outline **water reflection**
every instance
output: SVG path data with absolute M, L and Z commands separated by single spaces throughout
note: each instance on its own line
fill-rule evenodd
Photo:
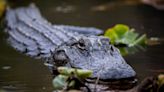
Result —
M 60 12 L 67 13 L 75 11 L 75 7 L 70 5 L 66 5 L 68 6 L 57 6 L 55 9 L 56 12 Z
M 113 1 L 101 4 L 91 7 L 91 11 L 109 11 L 113 9 L 115 9 L 115 7 L 119 7 L 127 5 L 125 6 L 132 6 L 141 4 L 140 0 L 114 0 L 116 1 L 113 0 Z
M 2 69 L 5 70 L 11 69 L 11 66 L 2 66 Z

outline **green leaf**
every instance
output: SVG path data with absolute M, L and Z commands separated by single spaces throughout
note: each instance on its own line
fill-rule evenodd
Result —
M 59 73 L 67 76 L 72 76 L 70 75 L 74 74 L 80 78 L 86 78 L 91 76 L 92 75 L 92 71 L 90 70 L 77 69 L 73 68 L 63 67 L 58 67 L 58 71 Z
M 119 52 L 120 50 L 121 55 L 125 56 L 129 53 L 127 49 L 124 47 L 120 48 L 119 47 Z
M 63 89 L 66 85 L 67 84 L 66 81 L 68 78 L 68 76 L 63 75 L 59 75 L 55 77 L 52 82 L 53 83 L 53 87 L 56 89 Z
M 109 37 L 112 44 L 114 44 L 118 39 L 122 38 L 125 33 L 129 30 L 129 27 L 126 25 L 120 24 L 118 24 L 112 28 L 110 28 L 105 32 L 104 36 Z
M 119 24 L 115 25 L 113 29 L 114 29 L 114 30 L 118 36 L 119 37 L 120 37 L 126 33 L 128 30 L 129 32 L 129 27 L 126 25 L 122 24 Z
M 75 86 L 75 82 L 77 81 L 74 80 L 69 81 L 71 82 L 66 81 L 73 76 L 74 76 L 80 79 L 84 79 L 92 75 L 92 71 L 90 70 L 85 70 L 72 68 L 64 67 L 58 67 L 58 71 L 60 74 L 53 79 L 53 85 L 56 90 L 58 90 L 56 89 L 60 90 L 66 87 L 71 88 Z
M 139 44 L 143 44 L 141 45 L 145 44 L 146 36 L 147 35 L 142 35 L 142 36 L 138 38 L 139 34 L 135 32 L 135 29 L 131 29 L 126 25 L 122 24 L 118 24 L 114 26 L 115 27 L 110 28 L 105 32 L 104 36 L 105 36 L 109 38 L 110 38 L 111 44 L 117 45 L 122 44 L 124 44 L 129 47 L 134 46 Z
M 136 40 L 135 41 L 133 44 L 134 45 L 140 44 L 141 45 L 145 45 L 146 43 L 147 38 L 146 34 L 144 34 L 141 36 Z
M 116 40 L 118 37 L 119 36 L 115 33 L 114 29 L 109 29 L 105 32 L 104 36 L 108 37 L 109 39 L 110 37 L 110 41 L 113 45 L 114 44 Z
M 121 36 L 123 37 L 119 39 L 115 42 L 118 44 L 126 44 L 127 46 L 131 46 L 131 44 L 133 44 L 138 36 L 138 34 L 133 32 L 135 31 L 132 29 L 126 32 L 126 33 Z

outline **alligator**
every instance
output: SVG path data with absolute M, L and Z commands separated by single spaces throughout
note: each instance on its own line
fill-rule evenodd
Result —
M 55 71 L 58 66 L 63 66 L 84 69 L 92 70 L 93 72 L 92 76 L 89 78 L 93 79 L 98 78 L 102 80 L 115 79 L 120 79 L 131 78 L 136 76 L 136 73 L 132 67 L 128 64 L 126 62 L 121 55 L 118 49 L 110 43 L 108 38 L 98 35 L 103 33 L 101 32 L 104 32 L 100 29 L 92 27 L 82 27 L 78 26 L 60 25 L 54 25 L 49 22 L 44 18 L 42 17 L 40 12 L 38 8 L 33 4 L 32 4 L 26 7 L 20 7 L 15 9 L 7 8 L 7 9 L 5 17 L 5 24 L 6 22 L 5 32 L 7 32 L 8 36 L 8 43 L 17 50 L 29 56 L 33 57 L 37 59 L 43 59 L 44 63 L 48 66 L 51 71 Z

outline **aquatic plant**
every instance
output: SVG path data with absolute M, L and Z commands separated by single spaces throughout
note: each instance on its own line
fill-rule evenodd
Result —
M 55 90 L 66 90 L 72 88 L 74 89 L 78 89 L 83 86 L 88 87 L 86 86 L 85 85 L 84 81 L 88 76 L 89 78 L 92 74 L 92 71 L 90 70 L 85 70 L 73 68 L 63 67 L 58 67 L 58 69 L 57 69 L 59 73 L 60 74 L 56 76 L 53 80 L 53 83 L 52 81 Z
M 127 25 L 122 24 L 119 24 L 115 25 L 116 26 L 110 28 L 105 31 L 104 36 L 109 38 L 110 39 L 110 43 L 114 45 L 119 48 L 120 51 L 123 56 L 124 56 L 130 53 L 131 54 L 132 54 L 138 51 L 138 49 L 144 49 L 144 47 L 147 43 L 147 39 L 146 34 L 144 34 L 140 36 L 139 37 L 139 33 L 136 32 L 134 28 L 131 28 Z
M 129 28 L 129 26 L 122 24 L 118 24 L 113 27 L 106 30 L 104 36 L 110 38 L 110 40 L 111 44 L 118 45 L 125 45 L 129 47 L 132 47 L 136 45 L 145 45 L 146 43 L 146 34 L 144 34 L 139 37 L 139 33 L 136 33 L 134 28 Z

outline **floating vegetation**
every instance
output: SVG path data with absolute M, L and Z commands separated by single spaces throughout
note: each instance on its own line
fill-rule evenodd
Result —
M 113 27 L 106 30 L 104 36 L 110 38 L 110 40 L 111 44 L 112 44 L 118 47 L 119 48 L 122 55 L 126 55 L 130 53 L 132 54 L 138 51 L 139 48 L 144 49 L 145 44 L 146 46 L 147 40 L 146 34 L 144 34 L 140 36 L 139 37 L 139 33 L 136 33 L 135 29 L 123 24 L 118 24 Z
M 159 43 L 160 45 L 163 41 L 164 40 L 157 37 L 153 37 L 147 38 L 146 34 L 144 34 L 140 36 L 139 37 L 139 33 L 136 32 L 134 28 L 130 28 L 129 26 L 122 24 L 118 24 L 113 27 L 106 30 L 104 36 L 109 38 L 110 39 L 110 43 L 114 45 L 119 48 L 120 51 L 123 56 L 127 55 L 128 54 L 133 54 L 139 51 L 140 50 L 145 50 L 145 46 L 159 45 Z
M 84 82 L 85 78 L 90 77 L 92 75 L 92 71 L 90 70 L 85 70 L 72 68 L 62 67 L 58 67 L 58 69 L 57 69 L 59 73 L 60 74 L 56 76 L 53 80 L 53 85 L 56 91 L 57 90 L 67 90 L 72 88 L 73 89 L 79 89 L 81 87 L 85 87 L 89 90 L 87 87 L 88 86 L 85 86 Z
M 122 24 L 118 24 L 113 27 L 108 29 L 107 30 L 104 35 L 105 36 L 109 38 L 110 38 L 111 43 L 115 45 L 125 45 L 129 47 L 132 47 L 136 45 L 142 45 L 140 44 L 145 45 L 146 43 L 146 34 L 144 34 L 139 37 L 139 34 L 135 32 L 135 29 L 133 28 L 130 29 L 129 26 Z
M 60 75 L 56 76 L 53 80 L 53 85 L 55 89 L 59 89 L 59 90 L 63 89 L 66 85 L 66 81 L 68 78 L 68 76 L 63 75 Z M 70 84 L 69 86 L 71 86 Z

